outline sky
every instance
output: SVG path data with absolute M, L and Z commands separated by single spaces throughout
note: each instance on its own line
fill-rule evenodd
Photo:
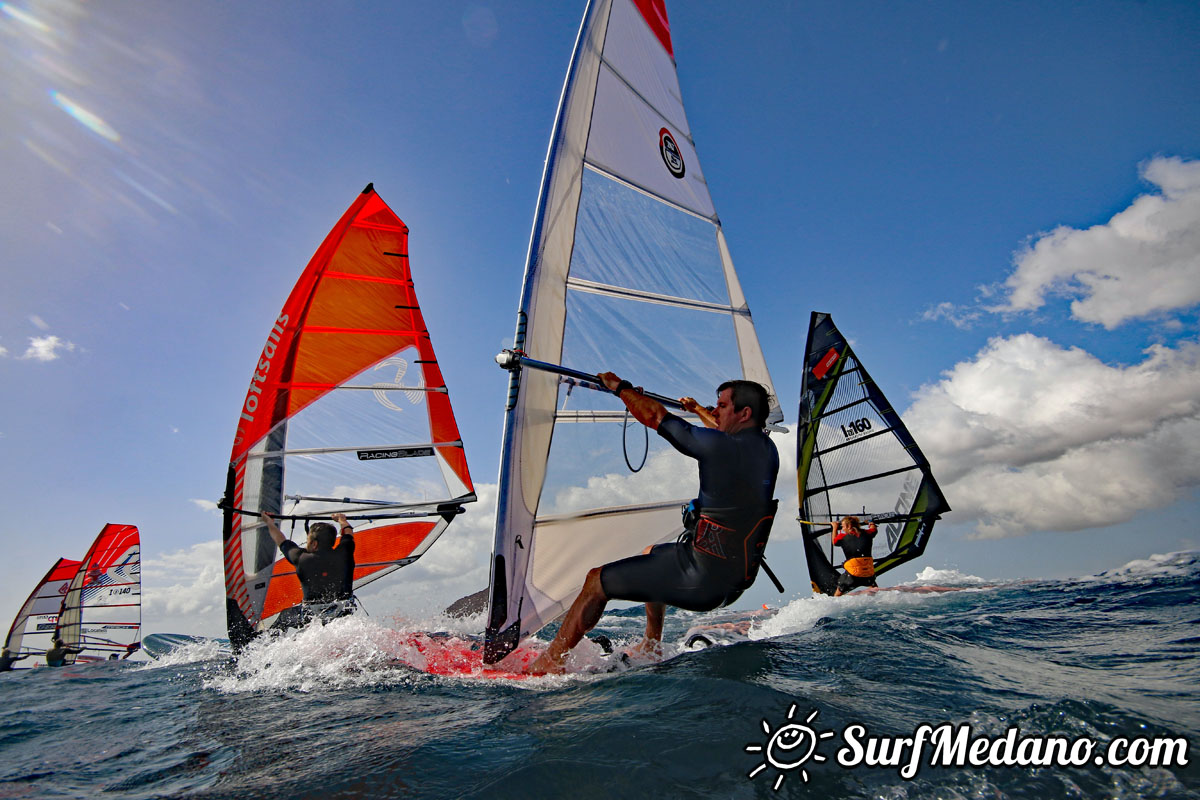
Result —
M 270 326 L 311 253 L 368 181 L 409 227 L 413 278 L 452 399 L 480 499 L 420 561 L 375 584 L 363 597 L 371 613 L 415 618 L 485 585 L 507 381 L 492 357 L 510 342 L 547 143 L 583 2 L 36 2 L 9 0 L 0 3 L 0 529 L 5 545 L 0 610 L 9 619 L 56 557 L 80 558 L 106 521 L 139 525 L 143 542 L 144 632 L 224 633 L 219 499 L 240 404 Z M 691 129 L 787 420 L 794 427 L 808 313 L 829 311 L 923 447 L 953 510 L 938 525 L 925 557 L 888 577 L 907 582 L 927 567 L 990 579 L 1080 577 L 1200 544 L 1200 29 L 1200 7 L 1191 2 L 695 3 L 668 4 L 675 55 Z M 808 594 L 795 523 L 776 525 L 770 561 L 793 597 Z M 796 509 L 794 434 L 782 437 L 781 508 Z M 747 602 L 780 602 L 768 584 L 746 594 Z

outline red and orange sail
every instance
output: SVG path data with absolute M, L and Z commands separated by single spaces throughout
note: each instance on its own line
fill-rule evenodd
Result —
M 420 557 L 467 502 L 475 499 L 462 441 L 414 289 L 408 258 L 408 229 L 369 185 L 334 227 L 313 256 L 272 325 L 241 406 L 227 480 L 224 555 L 230 632 L 246 623 L 254 629 L 301 600 L 301 588 L 291 565 L 280 557 L 258 515 L 264 512 L 295 521 L 327 519 L 335 512 L 346 513 L 356 530 L 356 588 Z
M 68 648 L 84 648 L 80 655 L 68 654 L 66 662 L 103 660 L 110 654 L 124 654 L 140 642 L 141 613 L 140 536 L 137 526 L 109 523 L 104 526 L 79 564 L 64 595 L 58 621 L 58 633 Z

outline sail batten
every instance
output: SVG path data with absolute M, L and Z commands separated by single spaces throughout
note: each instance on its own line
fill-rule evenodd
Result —
M 728 314 L 739 314 L 750 315 L 746 308 L 736 308 L 732 306 L 687 299 L 644 291 L 640 291 L 576 278 L 568 278 L 567 286 L 582 292 L 643 301 L 658 304 Z
M 353 583 L 359 587 L 419 558 L 443 532 L 463 504 L 476 499 L 449 396 L 417 298 L 408 260 L 408 229 L 369 185 L 327 235 L 296 283 L 269 333 L 240 412 L 226 483 L 224 528 L 227 610 L 231 638 L 243 639 L 301 600 L 301 588 L 293 570 L 286 568 L 260 517 L 264 512 L 296 519 L 321 519 L 340 512 L 355 520 L 356 564 Z M 407 509 L 413 513 L 379 513 Z
M 373 444 L 364 444 L 336 447 L 283 449 L 256 453 L 248 453 L 246 457 L 250 459 L 273 458 L 292 455 L 311 455 L 354 452 L 425 449 L 441 447 L 463 447 L 463 443 L 460 439 L 453 441 L 444 441 L 400 444 L 377 443 Z M 432 452 L 425 455 L 433 456 Z
M 585 169 L 639 193 L 648 198 L 679 212 L 714 225 L 720 224 L 715 215 L 705 215 L 677 203 L 642 186 L 638 185 L 611 172 L 598 165 L 585 161 L 583 165 Z
M 706 396 L 725 380 L 746 377 L 773 389 L 684 113 L 663 0 L 594 0 L 587 5 L 560 99 L 532 230 L 513 346 L 531 359 L 591 374 L 608 370 L 666 397 Z M 641 552 L 646 546 L 674 539 L 680 532 L 679 498 L 695 492 L 695 464 L 650 435 L 644 475 L 630 475 L 624 451 L 623 404 L 609 392 L 571 392 L 575 384 L 529 368 L 513 371 L 506 408 L 484 658 L 492 662 L 563 612 L 578 591 L 589 568 Z M 783 418 L 774 402 L 772 421 Z

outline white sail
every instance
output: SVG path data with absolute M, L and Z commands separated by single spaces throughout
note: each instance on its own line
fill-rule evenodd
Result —
M 3 646 L 14 656 L 22 655 L 26 657 L 13 669 L 32 668 L 37 662 L 31 657 L 43 654 L 51 645 L 51 640 L 57 627 L 64 597 L 72 580 L 78 571 L 79 561 L 60 558 L 37 584 L 15 617 Z
M 690 395 L 709 401 L 721 381 L 743 377 L 765 385 L 772 398 L 772 423 L 782 419 L 751 318 L 701 169 L 683 107 L 666 14 L 661 0 L 596 0 L 588 5 L 568 73 L 552 137 L 532 234 L 514 346 L 534 359 L 589 372 L 610 371 L 670 398 Z M 697 490 L 695 465 L 652 434 L 644 445 L 640 428 L 621 428 L 624 408 L 613 395 L 581 388 L 554 374 L 524 370 L 513 374 L 505 425 L 487 626 L 487 659 L 494 660 L 565 611 L 591 567 L 641 552 L 648 545 L 674 539 L 681 531 L 679 508 Z M 627 456 L 638 462 L 648 446 L 645 471 L 631 476 Z

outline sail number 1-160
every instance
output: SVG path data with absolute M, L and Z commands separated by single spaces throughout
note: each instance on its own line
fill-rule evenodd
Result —
M 871 428 L 870 420 L 866 418 L 861 418 L 840 426 L 844 436 L 847 439 L 867 431 Z

